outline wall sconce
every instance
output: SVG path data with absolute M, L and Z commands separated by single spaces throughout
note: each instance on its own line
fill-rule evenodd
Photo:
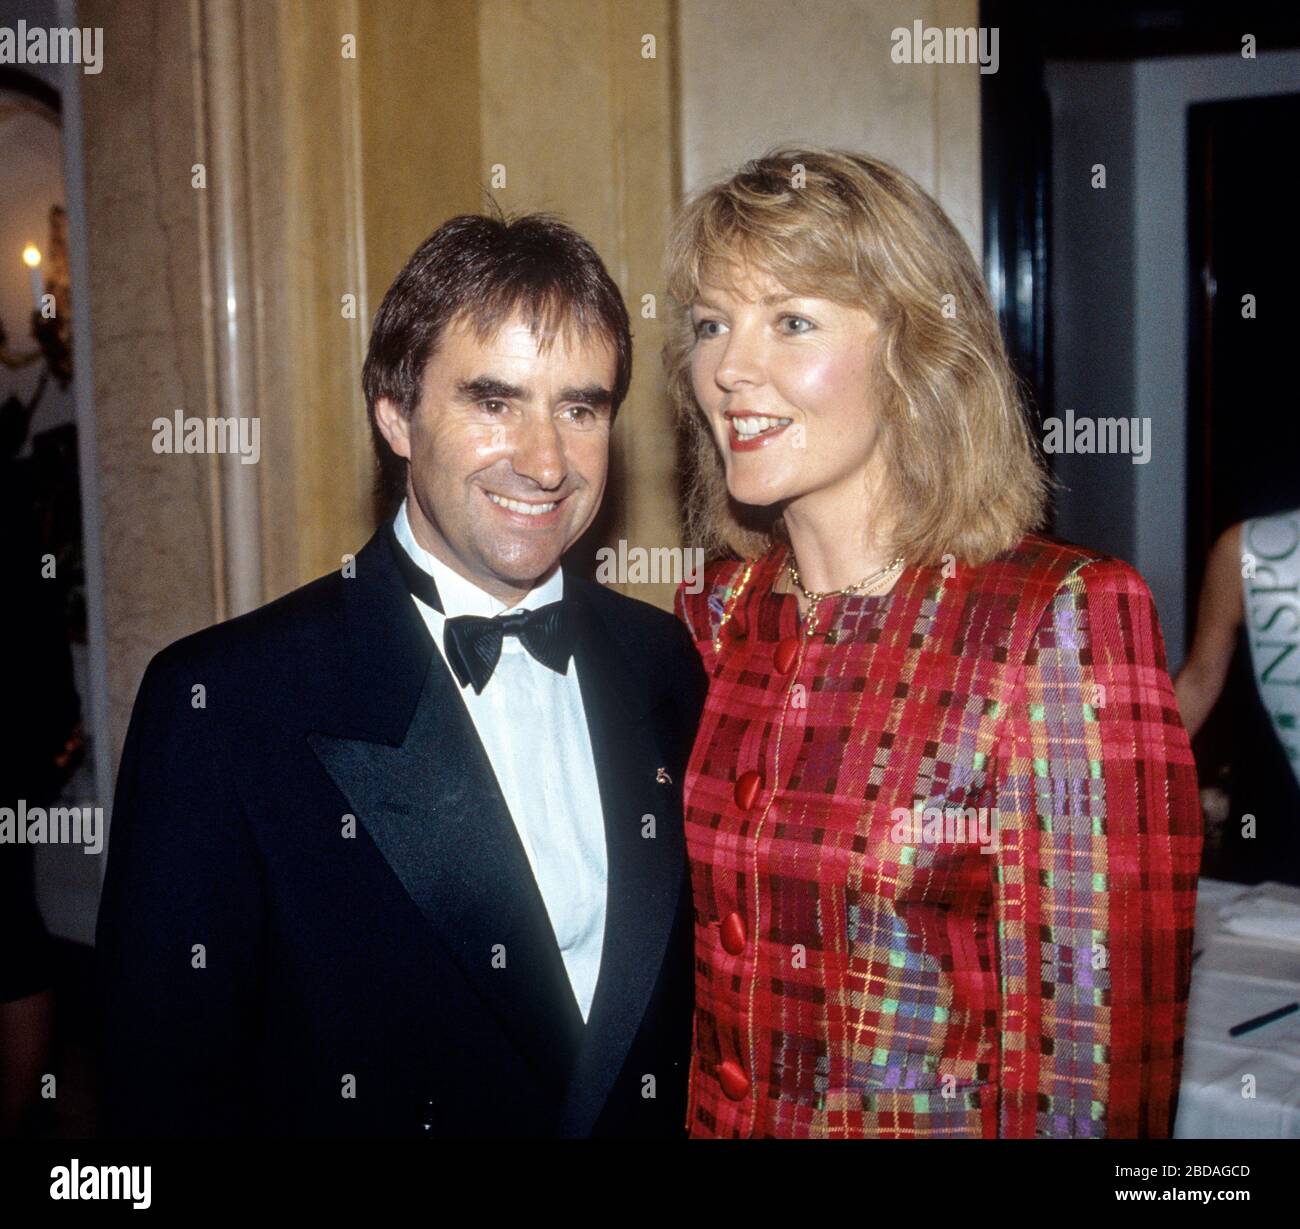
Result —
M 34 395 L 24 408 L 29 416 L 39 401 L 51 375 L 65 390 L 72 379 L 70 308 L 66 268 L 66 216 L 60 207 L 53 206 L 50 218 L 50 250 L 55 258 L 48 262 L 35 243 L 27 243 L 21 253 L 21 260 L 28 270 L 31 282 L 33 308 L 29 318 L 29 330 L 36 347 L 20 351 L 10 348 L 4 322 L 0 319 L 0 363 L 11 369 L 20 369 L 43 359 L 44 367 Z

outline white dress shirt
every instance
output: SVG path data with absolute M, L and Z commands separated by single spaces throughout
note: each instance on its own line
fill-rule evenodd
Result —
M 607 862 L 602 805 L 575 661 L 563 677 L 532 657 L 517 636 L 505 636 L 497 667 L 480 695 L 468 684 L 458 688 L 494 771 L 547 910 L 572 988 L 585 1021 L 588 1017 L 600 968 L 606 914 Z M 493 617 L 508 610 L 532 610 L 562 598 L 564 581 L 561 569 L 510 608 L 425 551 L 414 538 L 404 500 L 395 522 L 396 537 L 417 565 L 433 577 L 443 608 L 442 614 L 413 598 L 445 662 L 444 627 L 446 619 L 460 615 Z

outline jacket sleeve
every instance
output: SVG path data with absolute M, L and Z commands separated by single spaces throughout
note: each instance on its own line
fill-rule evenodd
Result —
M 191 663 L 181 664 L 170 650 L 150 663 L 136 700 L 123 753 L 111 822 L 108 861 L 96 932 L 96 987 L 100 1050 L 100 1131 L 107 1136 L 227 1135 L 254 1130 L 257 1075 L 252 1069 L 263 965 L 264 904 L 259 866 L 229 769 L 215 753 L 214 708 L 225 701 L 206 670 Z M 203 707 L 194 707 L 196 685 L 204 686 Z
M 1166 1137 L 1171 1134 L 1181 1062 L 1202 829 L 1196 769 L 1168 675 L 1163 641 L 1150 591 L 1136 570 L 1107 558 L 1082 564 L 1058 588 L 1039 621 L 1012 699 L 1007 744 L 996 767 L 999 848 L 995 881 L 1000 1029 L 1000 1137 Z

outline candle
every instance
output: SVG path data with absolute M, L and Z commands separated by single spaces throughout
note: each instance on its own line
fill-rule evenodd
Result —
M 42 306 L 43 283 L 40 270 L 41 258 L 41 253 L 34 245 L 29 243 L 24 249 L 22 255 L 23 261 L 29 267 L 34 308 L 39 313 Z

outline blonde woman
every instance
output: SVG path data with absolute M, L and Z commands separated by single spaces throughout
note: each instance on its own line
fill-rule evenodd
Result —
M 689 528 L 718 555 L 699 594 L 678 593 L 678 606 L 711 675 L 710 693 L 685 785 L 696 916 L 697 1007 L 687 1126 L 694 1137 L 1163 1136 L 1170 1132 L 1180 1066 L 1201 828 L 1195 768 L 1167 673 L 1163 641 L 1148 586 L 1126 563 L 1038 535 L 1048 486 L 977 266 L 947 216 L 908 176 L 871 158 L 831 150 L 780 149 L 695 196 L 674 224 L 669 289 L 679 313 L 666 354 L 674 397 L 695 444 Z

